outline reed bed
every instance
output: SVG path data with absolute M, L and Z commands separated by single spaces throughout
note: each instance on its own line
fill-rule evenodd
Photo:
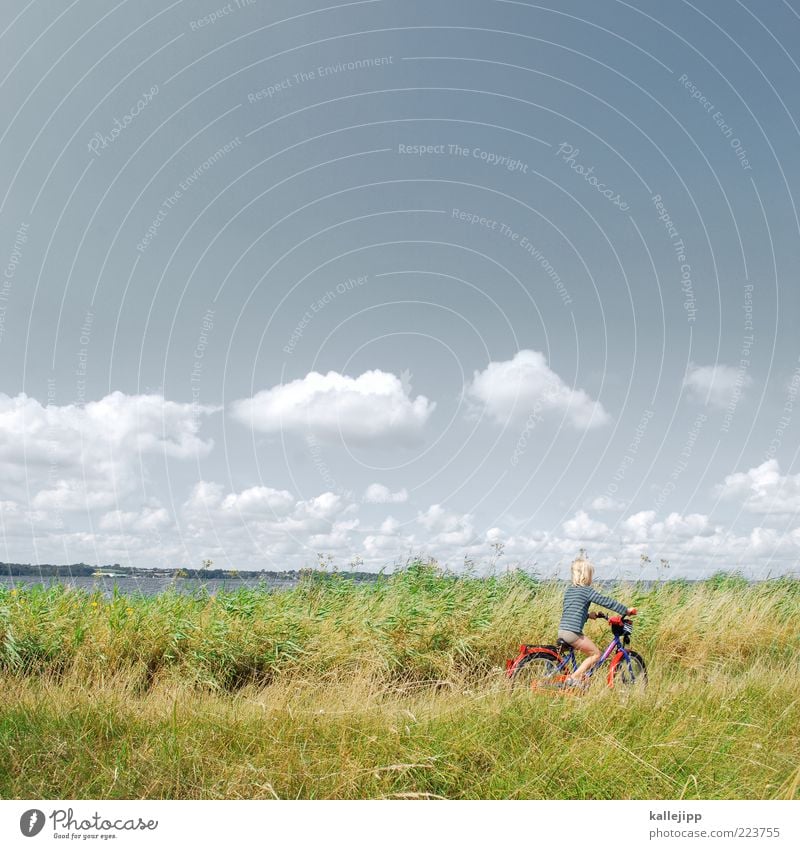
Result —
M 105 597 L 59 586 L 0 591 L 0 797 L 13 798 L 800 798 L 800 581 L 784 579 L 756 584 L 722 574 L 702 583 L 616 586 L 611 594 L 640 609 L 632 644 L 647 659 L 651 675 L 646 692 L 627 695 L 596 685 L 582 698 L 509 691 L 503 670 L 521 642 L 553 641 L 564 586 L 516 572 L 484 579 L 446 575 L 431 564 L 416 563 L 402 572 L 362 584 L 339 575 L 310 575 L 292 590 L 271 592 L 266 587 L 226 592 Z M 588 624 L 599 642 L 609 633 L 602 623 Z

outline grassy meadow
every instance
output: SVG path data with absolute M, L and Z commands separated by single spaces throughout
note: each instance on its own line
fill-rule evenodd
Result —
M 631 585 L 613 588 L 612 595 L 640 608 L 631 644 L 648 662 L 651 683 L 643 693 L 615 693 L 596 681 L 584 697 L 509 690 L 503 666 L 522 642 L 553 642 L 564 587 L 516 573 L 486 579 L 449 577 L 430 565 L 419 564 L 373 583 L 357 583 L 340 576 L 309 576 L 291 591 L 244 589 L 229 592 L 105 598 L 61 586 L 0 589 L 0 798 L 800 798 L 800 580 L 783 579 L 752 585 L 732 576 L 694 584 L 672 581 L 653 587 Z M 587 632 L 605 646 L 607 625 L 587 624 Z

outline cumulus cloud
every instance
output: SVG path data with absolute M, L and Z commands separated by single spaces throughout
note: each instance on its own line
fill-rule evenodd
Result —
M 43 403 L 23 393 L 15 396 L 0 394 L 0 491 L 2 528 L 8 554 L 23 562 L 31 560 L 58 562 L 130 562 L 133 556 L 140 565 L 162 566 L 180 553 L 178 531 L 170 514 L 149 494 L 156 488 L 155 471 L 163 472 L 166 463 L 206 457 L 213 448 L 213 441 L 202 437 L 201 429 L 206 418 L 216 410 L 212 407 L 169 401 L 159 394 L 130 395 L 117 391 L 84 405 Z
M 425 540 L 428 545 L 457 546 L 463 546 L 475 540 L 475 531 L 473 523 L 473 517 L 469 514 L 462 514 L 446 508 L 439 504 L 435 504 L 430 506 L 426 512 L 418 514 L 417 519 L 418 524 L 427 532 Z
M 586 547 L 599 569 L 599 580 L 620 577 L 635 579 L 643 575 L 639 554 L 651 555 L 655 570 L 660 557 L 671 561 L 671 574 L 706 575 L 718 570 L 740 567 L 758 574 L 772 563 L 795 564 L 800 554 L 800 528 L 783 533 L 770 527 L 736 531 L 713 525 L 707 515 L 671 513 L 662 519 L 652 510 L 639 511 L 612 528 L 582 510 L 557 529 L 534 529 L 525 533 L 511 533 L 494 524 L 481 529 L 475 516 L 436 503 L 404 524 L 390 515 L 376 526 L 364 527 L 353 513 L 356 506 L 330 493 L 294 507 L 286 517 L 260 523 L 246 519 L 246 544 L 240 518 L 227 528 L 218 518 L 214 531 L 217 541 L 232 559 L 240 550 L 251 560 L 254 547 L 279 565 L 272 568 L 295 568 L 303 563 L 314 565 L 318 552 L 332 553 L 342 566 L 359 554 L 368 568 L 380 568 L 412 556 L 432 556 L 458 571 L 468 556 L 480 569 L 492 561 L 491 543 L 504 543 L 501 565 L 531 567 L 544 574 L 563 574 L 580 547 Z M 201 526 L 205 535 L 202 551 L 210 551 L 215 543 L 206 523 Z
M 374 503 L 378 504 L 387 503 L 402 503 L 408 501 L 408 491 L 404 488 L 393 493 L 388 487 L 379 483 L 374 483 L 366 488 L 364 495 L 364 500 L 369 503 Z
M 691 362 L 685 376 L 683 385 L 687 388 L 690 397 L 701 403 L 708 403 L 719 408 L 723 409 L 740 396 L 742 392 L 752 384 L 752 379 L 744 370 L 720 363 L 708 366 L 698 366 Z
M 101 455 L 108 450 L 164 454 L 183 459 L 208 452 L 214 444 L 210 440 L 204 441 L 198 435 L 202 416 L 213 412 L 214 408 L 168 401 L 159 395 L 126 395 L 118 391 L 85 406 L 44 404 L 22 393 L 12 398 L 0 392 L 0 423 L 4 436 L 0 449 L 0 458 L 2 462 L 80 464 L 85 456 Z
M 705 537 L 714 533 L 716 529 L 711 526 L 709 517 L 703 514 L 696 513 L 685 515 L 674 512 L 670 513 L 663 521 L 657 521 L 657 514 L 653 511 L 648 510 L 635 513 L 621 524 L 621 538 L 626 542 L 632 543 L 651 542 L 655 543 L 670 540 L 687 539 L 697 537 Z
M 357 511 L 357 505 L 349 503 L 343 495 L 330 492 L 326 492 L 318 496 L 297 502 L 294 515 L 298 522 L 311 524 L 329 522 L 344 513 L 351 513 Z
M 123 511 L 117 510 L 109 512 L 102 516 L 99 524 L 99 528 L 106 531 L 111 531 L 137 533 L 151 533 L 164 531 L 172 525 L 172 521 L 167 510 L 162 507 L 146 507 L 139 511 Z
M 549 367 L 543 353 L 531 350 L 520 350 L 510 361 L 490 362 L 485 370 L 475 372 L 473 379 L 466 389 L 467 396 L 483 406 L 493 419 L 502 424 L 512 421 L 524 422 L 532 417 L 556 414 L 565 417 L 567 422 L 574 428 L 582 430 L 601 426 L 610 422 L 610 417 L 599 402 L 594 401 L 584 390 L 571 388 Z
M 329 491 L 308 499 L 297 499 L 287 492 L 262 486 L 252 487 L 241 492 L 224 494 L 224 489 L 220 484 L 198 480 L 182 508 L 182 515 L 192 533 L 218 532 L 227 528 L 256 530 L 259 535 L 272 537 L 287 534 L 302 538 L 318 534 L 328 534 L 337 519 L 357 511 L 357 505 L 349 503 L 344 496 Z
M 278 490 L 263 486 L 256 486 L 244 490 L 240 493 L 229 493 L 221 503 L 221 509 L 228 512 L 251 516 L 286 515 L 295 503 L 294 497 L 288 492 L 284 490 Z
M 781 475 L 778 460 L 771 459 L 742 473 L 736 473 L 725 477 L 724 482 L 715 488 L 715 493 L 722 499 L 738 501 L 749 512 L 764 514 L 788 514 L 800 511 L 800 474 Z
M 637 542 L 643 542 L 648 540 L 650 536 L 650 530 L 655 521 L 656 517 L 655 511 L 649 510 L 643 510 L 632 515 L 622 522 L 621 526 L 626 539 Z
M 157 457 L 183 460 L 207 455 L 213 447 L 213 441 L 202 439 L 199 432 L 204 417 L 214 412 L 214 408 L 168 401 L 161 395 L 127 395 L 121 392 L 114 392 L 85 406 L 44 404 L 24 393 L 13 397 L 0 393 L 0 432 L 4 433 L 0 446 L 0 496 L 12 496 L 24 505 L 35 509 L 65 511 L 108 509 L 133 492 L 147 471 L 147 459 Z
M 606 578 L 624 566 L 639 575 L 639 553 L 669 559 L 674 573 L 688 568 L 699 574 L 740 565 L 752 571 L 793 569 L 800 558 L 800 528 L 753 527 L 766 515 L 789 517 L 800 511 L 800 474 L 783 474 L 776 459 L 726 477 L 715 492 L 750 513 L 733 528 L 722 528 L 702 512 L 661 514 L 649 509 L 615 517 L 626 505 L 601 495 L 557 528 L 522 530 L 523 525 L 501 516 L 478 516 L 436 503 L 403 524 L 388 514 L 392 505 L 408 502 L 408 491 L 373 482 L 362 494 L 371 515 L 384 512 L 366 528 L 351 495 L 340 492 L 311 493 L 302 497 L 281 488 L 260 484 L 232 491 L 217 482 L 201 480 L 184 493 L 184 504 L 174 512 L 157 501 L 148 467 L 207 455 L 213 444 L 201 434 L 203 421 L 214 409 L 166 401 L 162 396 L 113 394 L 83 407 L 44 405 L 27 396 L 0 396 L 0 521 L 8 559 L 60 562 L 116 562 L 143 565 L 199 565 L 204 557 L 231 568 L 295 568 L 316 563 L 317 553 L 333 553 L 341 566 L 361 555 L 369 568 L 378 568 L 416 554 L 430 555 L 459 569 L 466 555 L 480 565 L 491 561 L 490 543 L 504 542 L 503 564 L 538 564 L 547 572 L 567 563 L 585 542 L 598 565 L 606 565 Z M 411 405 L 407 381 L 402 394 Z
M 401 534 L 401 525 L 399 521 L 390 515 L 381 524 L 377 533 L 369 533 L 364 537 L 363 544 L 366 557 L 379 560 L 394 560 L 410 548 L 414 543 L 408 535 Z
M 697 513 L 682 515 L 675 512 L 669 514 L 664 521 L 653 525 L 653 531 L 656 538 L 669 537 L 675 537 L 688 538 L 700 536 L 707 536 L 712 534 L 716 531 L 711 525 L 708 516 Z
M 0 516 L 7 541 L 35 522 L 52 546 L 38 549 L 43 558 L 68 550 L 73 561 L 139 563 L 146 565 L 197 565 L 207 557 L 223 568 L 288 569 L 317 564 L 319 554 L 332 555 L 336 564 L 342 566 L 361 556 L 366 568 L 381 568 L 415 555 L 430 556 L 459 570 L 467 556 L 479 569 L 492 563 L 492 543 L 504 543 L 503 565 L 534 568 L 541 573 L 564 575 L 569 562 L 583 546 L 599 568 L 598 579 L 654 577 L 659 557 L 669 559 L 674 574 L 708 574 L 719 569 L 741 567 L 755 574 L 770 567 L 779 572 L 785 563 L 790 569 L 800 556 L 800 529 L 757 528 L 738 530 L 714 525 L 706 514 L 670 512 L 665 518 L 650 510 L 639 510 L 612 527 L 581 510 L 557 528 L 510 532 L 501 523 L 480 526 L 475 516 L 436 503 L 403 524 L 390 514 L 366 528 L 358 519 L 359 506 L 344 494 L 329 492 L 299 498 L 286 491 L 262 485 L 231 492 L 217 482 L 199 481 L 193 486 L 175 520 L 155 501 L 137 510 L 106 511 L 92 532 L 59 530 L 48 524 L 48 511 L 24 511 L 14 502 L 0 501 Z M 639 554 L 649 554 L 653 563 L 642 571 Z
M 617 512 L 623 510 L 627 507 L 627 503 L 621 500 L 603 495 L 605 496 L 599 496 L 593 499 L 590 505 L 592 509 L 599 511 Z
M 219 507 L 223 498 L 224 489 L 221 484 L 200 480 L 193 487 L 190 495 L 184 506 L 184 510 L 194 513 L 201 511 Z
M 399 531 L 401 526 L 399 521 L 390 515 L 381 523 L 380 532 L 384 534 L 396 535 Z
M 604 523 L 591 518 L 585 511 L 581 510 L 572 518 L 563 523 L 562 528 L 568 539 L 579 541 L 583 540 L 602 541 L 610 537 L 623 544 L 658 543 L 674 538 L 681 539 L 711 535 L 715 530 L 710 524 L 708 516 L 698 513 L 683 515 L 673 512 L 662 521 L 657 521 L 657 514 L 651 510 L 640 511 L 630 516 L 613 529 Z
M 69 479 L 63 478 L 52 482 L 47 488 L 42 489 L 33 496 L 30 503 L 35 510 L 67 512 L 106 509 L 117 504 L 118 496 L 114 489 L 108 486 L 97 488 L 97 482 L 88 483 L 77 478 Z M 124 490 L 128 488 L 123 486 Z
M 258 392 L 253 397 L 239 400 L 231 405 L 231 414 L 234 419 L 261 432 L 271 433 L 284 431 L 309 432 L 321 438 L 332 439 L 342 438 L 355 441 L 367 442 L 385 439 L 412 441 L 419 438 L 436 405 L 421 394 L 412 399 L 408 384 L 394 374 L 372 369 L 355 378 L 332 371 L 324 375 L 314 371 L 302 378 Z
M 591 540 L 600 539 L 606 537 L 610 531 L 607 525 L 601 522 L 591 519 L 586 512 L 581 510 L 573 518 L 568 520 L 563 523 L 562 527 L 565 533 L 570 539 L 579 540 Z
M 362 550 L 360 523 L 356 514 L 359 508 L 344 495 L 328 492 L 306 498 L 299 498 L 286 491 L 262 485 L 228 493 L 222 485 L 211 481 L 197 481 L 178 512 L 183 562 L 197 562 L 208 557 L 231 568 L 244 569 L 263 568 L 281 570 L 316 565 L 318 553 L 338 553 L 338 560 L 347 562 Z

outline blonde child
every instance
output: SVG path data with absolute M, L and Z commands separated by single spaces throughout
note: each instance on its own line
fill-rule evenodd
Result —
M 572 562 L 571 569 L 572 584 L 565 592 L 562 616 L 557 637 L 587 656 L 565 684 L 570 685 L 579 684 L 585 674 L 600 657 L 601 652 L 592 640 L 583 634 L 583 627 L 588 619 L 597 619 L 597 613 L 589 613 L 589 605 L 594 603 L 626 616 L 636 615 L 636 609 L 626 607 L 615 600 L 599 593 L 591 586 L 594 574 L 594 566 L 590 561 L 581 555 Z

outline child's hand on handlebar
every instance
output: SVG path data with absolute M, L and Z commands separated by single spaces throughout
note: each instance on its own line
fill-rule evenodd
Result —
M 627 614 L 625 615 L 629 616 L 633 616 L 637 615 L 638 611 L 637 608 L 631 607 L 633 608 L 628 608 Z
M 598 613 L 593 611 L 588 614 L 588 618 L 591 620 L 594 620 L 598 618 Z

